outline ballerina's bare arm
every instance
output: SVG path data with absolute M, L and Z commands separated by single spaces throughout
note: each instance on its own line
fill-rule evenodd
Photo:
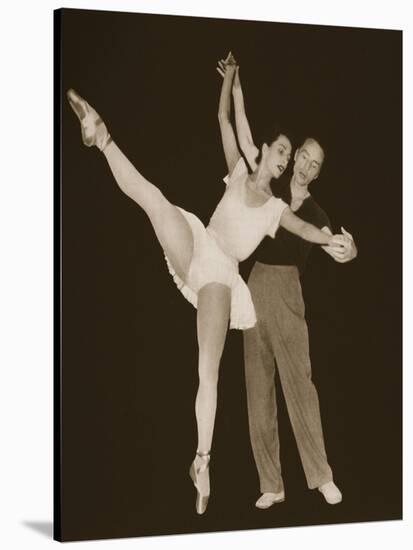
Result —
M 226 69 L 222 86 L 219 104 L 218 116 L 224 152 L 229 174 L 230 175 L 241 156 L 237 144 L 232 124 L 230 119 L 231 109 L 231 90 L 236 67 L 235 60 L 230 52 L 224 61 L 226 64 Z
M 249 164 L 254 171 L 257 166 L 255 158 L 257 158 L 259 151 L 254 143 L 248 119 L 246 113 L 243 93 L 239 76 L 239 67 L 237 67 L 232 89 L 234 104 L 235 118 L 238 141 L 243 152 L 247 159 Z
M 244 99 L 239 74 L 239 67 L 237 65 L 232 87 L 232 92 L 234 104 L 235 120 L 238 142 L 251 168 L 255 170 L 257 166 L 255 159 L 257 158 L 259 151 L 254 143 L 248 119 L 246 115 Z M 219 60 L 217 70 L 224 78 L 228 64 L 228 56 L 226 60 Z
M 323 245 L 331 245 L 341 243 L 345 238 L 341 235 L 332 235 L 319 229 L 315 226 L 304 221 L 294 214 L 288 206 L 283 212 L 280 219 L 280 226 L 293 233 L 310 242 Z

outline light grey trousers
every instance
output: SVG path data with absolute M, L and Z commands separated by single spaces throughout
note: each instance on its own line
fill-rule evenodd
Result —
M 308 330 L 304 315 L 304 305 L 298 271 L 295 266 L 278 266 L 266 265 L 256 262 L 248 281 L 258 320 L 257 324 L 251 329 L 244 331 L 244 353 L 250 436 L 254 456 L 259 476 L 261 492 L 272 492 L 277 493 L 284 490 L 281 471 L 275 384 L 275 364 L 277 366 L 283 392 L 295 438 L 309 488 L 316 488 L 332 479 L 332 473 L 327 461 L 323 438 L 318 398 L 316 389 L 311 379 L 311 366 L 309 352 Z

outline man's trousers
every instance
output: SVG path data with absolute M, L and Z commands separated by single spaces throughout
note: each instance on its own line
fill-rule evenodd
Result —
M 244 331 L 244 350 L 250 436 L 254 456 L 259 475 L 261 492 L 270 492 L 277 493 L 284 490 L 281 472 L 275 384 L 275 366 L 277 366 L 285 401 L 309 488 L 315 488 L 332 480 L 332 473 L 328 464 L 324 445 L 317 392 L 311 378 L 311 366 L 309 352 L 308 330 L 304 315 L 305 308 L 303 300 L 298 270 L 295 266 L 278 266 L 266 265 L 256 262 L 248 281 L 258 320 L 254 328 Z

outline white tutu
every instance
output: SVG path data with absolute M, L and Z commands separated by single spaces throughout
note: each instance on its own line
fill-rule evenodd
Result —
M 239 274 L 238 269 L 238 263 L 235 259 L 224 253 L 217 243 L 213 235 L 195 215 L 179 208 L 190 226 L 192 231 L 194 242 L 193 256 L 185 282 L 176 273 L 168 258 L 165 256 L 169 272 L 173 277 L 175 283 L 186 299 L 196 308 L 198 299 L 197 294 L 202 287 L 211 282 L 218 282 L 231 288 L 231 301 L 230 328 L 243 330 L 253 327 L 256 322 L 256 314 L 249 289 Z

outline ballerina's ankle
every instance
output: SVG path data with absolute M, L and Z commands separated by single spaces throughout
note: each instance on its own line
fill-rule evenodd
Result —
M 99 149 L 102 153 L 105 152 L 106 148 L 113 142 L 113 140 L 110 134 L 108 132 L 106 136 L 103 140 L 102 143 L 96 144 Z
M 196 455 L 196 459 L 198 459 L 200 463 L 199 468 L 199 473 L 203 472 L 208 468 L 210 460 L 210 452 L 201 452 L 197 450 Z

